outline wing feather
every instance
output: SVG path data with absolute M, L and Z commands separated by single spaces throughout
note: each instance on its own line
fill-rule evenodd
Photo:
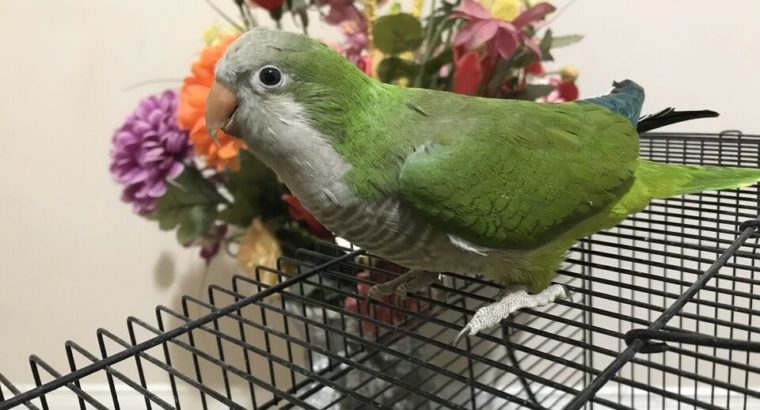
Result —
M 478 246 L 515 249 L 531 248 L 543 244 L 556 235 L 604 209 L 618 199 L 631 185 L 638 158 L 638 135 L 629 120 L 600 106 L 586 103 L 546 104 L 498 100 L 468 99 L 469 105 L 460 110 L 469 116 L 454 127 L 435 127 L 414 131 L 431 133 L 430 128 L 443 130 L 438 134 L 430 136 L 430 142 L 419 148 L 404 160 L 399 178 L 399 194 L 424 217 L 447 232 Z M 435 111 L 435 107 L 422 107 L 426 112 Z M 502 110 L 503 114 L 494 115 L 494 110 Z

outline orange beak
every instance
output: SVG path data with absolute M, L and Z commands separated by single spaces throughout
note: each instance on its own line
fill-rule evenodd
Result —
M 220 128 L 223 131 L 227 132 L 232 124 L 233 118 L 238 105 L 238 101 L 233 91 L 218 82 L 214 82 L 209 92 L 206 103 L 206 111 L 205 115 L 207 128 L 212 138 L 218 145 L 217 132 Z

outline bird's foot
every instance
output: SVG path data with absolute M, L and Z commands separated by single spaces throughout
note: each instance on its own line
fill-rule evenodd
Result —
M 431 284 L 436 281 L 438 277 L 438 273 L 434 272 L 419 270 L 410 270 L 404 274 L 384 283 L 374 285 L 368 290 L 368 298 L 378 300 L 383 296 L 395 293 L 397 303 L 401 302 L 407 297 L 408 293 L 412 293 L 427 287 Z
M 553 284 L 537 294 L 529 294 L 526 287 L 520 286 L 506 289 L 502 296 L 495 302 L 478 309 L 473 317 L 470 321 L 460 332 L 454 340 L 453 344 L 456 345 L 462 337 L 469 332 L 469 336 L 474 336 L 479 332 L 497 325 L 511 314 L 519 309 L 545 306 L 553 302 L 558 298 L 565 299 L 569 298 L 569 293 L 565 286 L 558 284 Z

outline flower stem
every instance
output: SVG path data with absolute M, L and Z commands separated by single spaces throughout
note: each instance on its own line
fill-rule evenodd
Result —
M 445 79 L 445 83 L 443 89 L 446 90 L 451 90 L 453 83 L 453 74 L 455 70 L 455 64 L 452 63 L 450 73 L 449 71 L 449 76 Z M 452 48 L 453 33 L 453 29 L 451 29 L 446 33 L 446 38 L 443 42 L 444 46 L 444 50 L 448 48 Z M 453 51 L 452 54 L 453 56 Z
M 435 12 L 436 0 L 431 0 L 430 5 L 430 13 L 428 17 L 428 23 L 427 27 L 425 45 L 426 49 L 420 64 L 419 71 L 415 80 L 411 86 L 420 88 L 425 69 L 425 66 L 430 59 L 433 51 L 433 16 Z M 441 29 L 436 30 L 437 35 L 440 35 Z
M 206 3 L 218 14 L 226 21 L 231 25 L 235 27 L 236 29 L 241 31 L 245 31 L 243 27 L 242 27 L 238 24 L 230 17 L 225 14 L 217 5 L 212 2 L 212 0 L 206 0 Z

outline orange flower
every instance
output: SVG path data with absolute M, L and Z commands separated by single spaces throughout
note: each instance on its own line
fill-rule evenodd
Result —
M 204 49 L 197 60 L 193 63 L 191 74 L 185 79 L 179 95 L 178 122 L 181 128 L 189 130 L 189 138 L 194 147 L 195 154 L 206 158 L 207 163 L 220 171 L 227 167 L 235 170 L 239 169 L 238 151 L 244 147 L 244 143 L 240 140 L 218 131 L 218 145 L 211 137 L 205 124 L 205 107 L 208 94 L 214 80 L 214 67 L 227 48 L 239 35 L 235 34 L 222 37 Z

